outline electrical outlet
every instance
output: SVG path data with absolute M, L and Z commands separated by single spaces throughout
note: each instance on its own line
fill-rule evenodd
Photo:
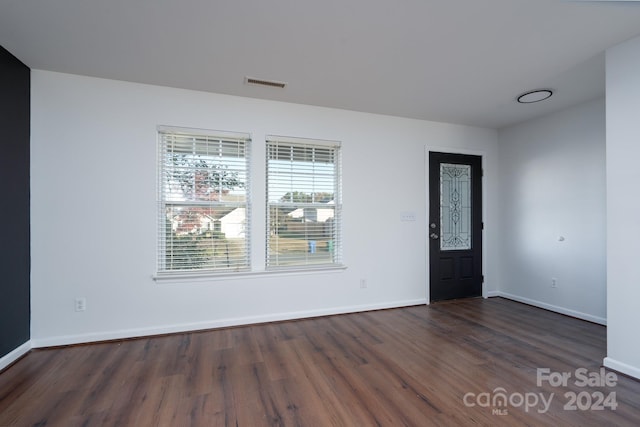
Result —
M 362 289 L 367 288 L 367 283 L 365 279 L 360 279 L 360 288 Z
M 86 298 L 84 297 L 80 297 L 75 299 L 75 311 L 77 312 L 81 312 L 86 311 Z
M 551 287 L 553 288 L 557 288 L 557 278 L 551 278 Z

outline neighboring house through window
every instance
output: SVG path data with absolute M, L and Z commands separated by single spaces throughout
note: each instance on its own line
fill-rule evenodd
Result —
M 249 178 L 249 160 L 251 139 L 249 134 L 166 127 L 158 127 L 159 144 L 159 208 L 158 274 L 200 271 L 224 272 L 231 271 L 246 271 L 250 269 Z
M 266 258 L 267 269 L 285 268 L 326 267 L 340 265 L 342 252 L 340 227 L 341 223 L 341 183 L 340 142 L 324 141 L 296 138 L 269 136 L 267 142 L 267 250 Z

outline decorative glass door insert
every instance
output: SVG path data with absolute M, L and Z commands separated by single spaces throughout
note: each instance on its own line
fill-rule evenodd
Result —
M 457 250 L 471 250 L 471 238 L 472 232 L 471 219 L 471 165 L 441 163 L 440 168 L 440 180 L 441 184 L 440 199 L 440 249 L 444 251 Z

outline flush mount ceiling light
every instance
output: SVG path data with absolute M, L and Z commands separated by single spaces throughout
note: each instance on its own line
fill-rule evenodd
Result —
M 285 82 L 275 81 L 271 80 L 259 79 L 247 76 L 245 79 L 245 83 L 250 84 L 267 86 L 279 88 L 283 88 L 287 85 L 286 84 Z
M 517 97 L 517 102 L 525 104 L 539 102 L 547 99 L 551 97 L 553 93 L 550 89 L 540 89 L 528 92 L 527 92 Z

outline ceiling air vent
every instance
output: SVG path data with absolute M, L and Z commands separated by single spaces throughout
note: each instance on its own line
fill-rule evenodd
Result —
M 259 79 L 250 77 L 246 77 L 245 80 L 246 84 L 251 84 L 267 86 L 279 88 L 283 89 L 286 85 L 286 83 L 284 82 L 275 81 L 271 80 Z

